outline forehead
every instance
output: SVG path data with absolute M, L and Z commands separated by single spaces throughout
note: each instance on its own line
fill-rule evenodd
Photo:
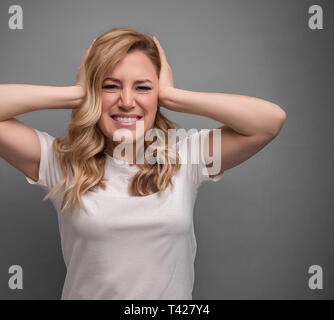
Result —
M 134 79 L 139 77 L 152 78 L 156 73 L 155 67 L 150 59 L 145 55 L 147 54 L 137 50 L 130 53 L 126 54 L 116 65 L 112 71 L 107 74 L 108 77 L 113 77 L 121 79 L 119 80 L 126 79 Z

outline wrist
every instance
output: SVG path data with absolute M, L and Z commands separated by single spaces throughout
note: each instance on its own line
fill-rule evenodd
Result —
M 71 98 L 72 106 L 75 107 L 79 106 L 84 100 L 87 94 L 85 88 L 80 85 L 74 85 L 69 87 L 70 93 Z
M 169 87 L 163 90 L 164 91 L 159 92 L 159 99 L 162 106 L 168 109 L 172 110 L 176 108 L 177 107 L 173 98 L 177 90 L 177 89 L 173 87 Z

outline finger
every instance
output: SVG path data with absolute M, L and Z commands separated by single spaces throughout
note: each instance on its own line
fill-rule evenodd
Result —
M 167 63 L 167 60 L 165 52 L 161 45 L 155 36 L 153 38 L 158 48 L 160 54 L 163 60 L 165 60 Z
M 164 51 L 161 45 L 157 39 L 157 38 L 154 37 L 156 45 L 157 45 L 159 51 L 164 54 Z
M 87 57 L 92 47 L 94 42 L 95 42 L 96 39 L 94 39 L 87 50 L 86 51 L 84 55 L 84 59 L 83 59 L 84 61 Z
M 86 49 L 86 53 L 88 53 L 92 47 L 95 41 L 95 39 L 94 39 L 87 50 Z

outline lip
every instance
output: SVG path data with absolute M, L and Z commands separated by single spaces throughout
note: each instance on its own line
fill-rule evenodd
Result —
M 141 118 L 142 116 L 135 114 L 125 114 L 119 113 L 121 114 L 116 114 L 110 115 L 111 117 L 115 116 L 124 117 L 134 117 Z
M 142 118 L 143 117 L 135 114 L 113 114 L 115 115 L 110 115 L 110 117 L 115 124 L 119 126 L 126 126 L 124 127 L 132 126 L 136 124 L 136 122 Z M 138 120 L 129 122 L 121 122 L 114 119 L 113 120 L 113 116 L 126 117 L 137 117 L 138 119 Z

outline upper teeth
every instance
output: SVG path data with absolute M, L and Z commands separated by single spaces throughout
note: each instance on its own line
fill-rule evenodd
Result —
M 136 121 L 138 119 L 136 118 L 132 118 L 118 117 L 116 116 L 115 118 L 114 116 L 115 120 L 119 121 L 126 122 Z

